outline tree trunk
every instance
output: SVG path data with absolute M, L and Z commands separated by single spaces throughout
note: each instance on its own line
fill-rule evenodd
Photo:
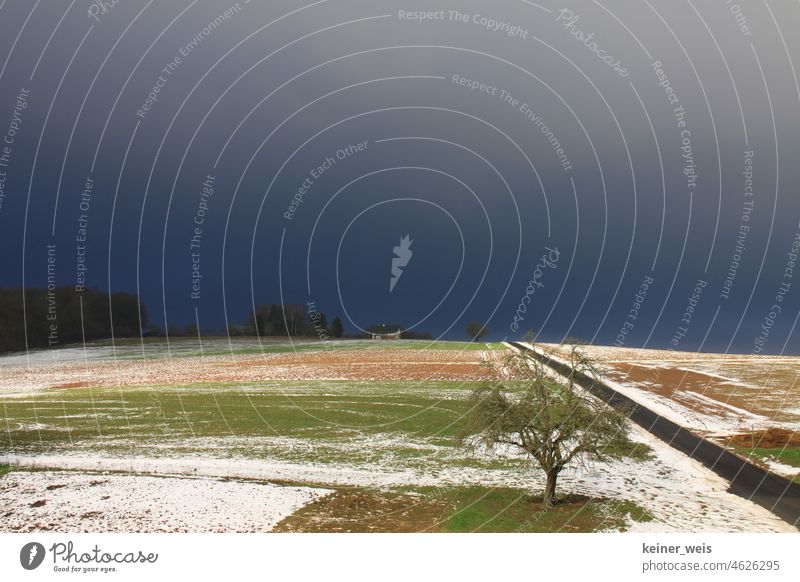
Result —
M 547 471 L 547 479 L 543 499 L 543 504 L 545 508 L 549 508 L 556 504 L 556 487 L 559 470 L 555 469 L 551 469 Z

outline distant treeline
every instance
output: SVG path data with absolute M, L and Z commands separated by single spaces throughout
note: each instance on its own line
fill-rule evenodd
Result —
M 26 350 L 26 340 L 25 325 L 27 321 L 27 348 L 54 347 L 61 344 L 81 342 L 112 337 L 112 319 L 114 337 L 127 337 L 140 336 L 140 312 L 142 328 L 147 326 L 147 312 L 136 295 L 123 292 L 109 294 L 105 292 L 88 289 L 82 292 L 76 292 L 74 287 L 58 287 L 46 289 L 0 289 L 0 352 Z
M 263 337 L 277 337 L 316 336 L 343 337 L 343 326 L 340 318 L 336 316 L 329 325 L 324 313 L 318 310 L 313 302 L 306 305 L 300 304 L 262 304 L 257 306 L 254 311 L 250 312 L 243 327 L 229 327 L 229 335 L 257 335 Z
M 165 332 L 158 324 L 149 322 L 147 310 L 135 294 L 121 292 L 109 294 L 98 290 L 75 291 L 73 286 L 43 289 L 28 288 L 24 292 L 23 304 L 23 289 L 0 289 L 0 352 L 26 350 L 26 322 L 27 324 L 27 348 L 42 348 L 102 339 L 147 336 L 152 337 L 164 336 Z M 207 327 L 200 330 L 200 335 L 281 337 L 354 338 L 368 338 L 375 334 L 393 333 L 399 330 L 404 339 L 432 339 L 431 333 L 409 331 L 401 324 L 382 324 L 369 326 L 364 332 L 345 333 L 340 316 L 335 317 L 329 323 L 325 314 L 317 309 L 314 303 L 302 304 L 260 304 L 249 315 L 243 325 L 230 325 L 227 330 Z M 181 327 L 170 324 L 165 333 L 171 337 L 187 336 L 196 337 L 199 331 L 193 322 Z
M 329 324 L 325 314 L 317 309 L 314 303 L 304 304 L 260 304 L 249 315 L 243 327 L 229 327 L 229 335 L 258 335 L 262 337 L 276 336 L 280 337 L 311 336 L 335 338 L 347 337 L 356 338 L 370 338 L 374 334 L 394 333 L 399 330 L 403 339 L 432 339 L 432 334 L 423 332 L 409 331 L 401 324 L 388 323 L 369 326 L 365 331 L 345 334 L 341 319 L 337 316 Z

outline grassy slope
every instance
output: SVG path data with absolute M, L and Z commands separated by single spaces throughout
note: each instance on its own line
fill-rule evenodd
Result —
M 0 399 L 0 451 L 27 454 L 104 452 L 119 455 L 167 456 L 192 454 L 281 459 L 291 461 L 351 465 L 368 464 L 420 468 L 433 470 L 463 467 L 531 469 L 525 462 L 499 459 L 466 459 L 452 454 L 461 417 L 466 411 L 468 394 L 480 383 L 446 382 L 402 382 L 304 381 L 243 385 L 225 384 L 114 389 L 66 389 L 24 397 Z M 522 490 L 457 487 L 443 491 L 417 490 L 413 492 L 445 509 L 438 517 L 436 531 L 586 531 L 621 528 L 630 512 L 634 519 L 647 518 L 641 510 L 628 504 L 574 499 L 546 514 Z M 392 347 L 420 347 L 427 342 L 392 342 Z M 447 342 L 448 349 L 462 349 L 470 344 Z M 387 439 L 389 444 L 376 445 L 370 439 Z M 380 495 L 411 495 L 398 490 Z M 483 343 L 472 348 L 487 349 Z
M 104 356 L 105 360 L 114 357 L 118 359 L 139 359 L 143 357 L 142 350 L 147 358 L 180 357 L 190 357 L 220 355 L 244 355 L 334 350 L 377 349 L 426 349 L 449 350 L 472 350 L 503 349 L 503 344 L 498 342 L 490 343 L 479 342 L 406 340 L 394 341 L 384 340 L 346 339 L 330 340 L 327 345 L 315 338 L 294 338 L 290 340 L 279 338 L 235 337 L 230 342 L 224 337 L 215 337 L 202 338 L 202 347 L 197 338 L 187 337 L 170 338 L 169 342 L 164 338 L 118 338 L 113 343 L 117 354 Z M 99 340 L 87 344 L 90 359 L 94 348 L 112 348 L 112 340 Z M 54 351 L 64 348 L 83 349 L 83 344 L 70 344 L 49 350 L 35 350 L 35 352 Z
M 648 521 L 652 519 L 646 511 L 628 502 L 616 502 L 608 500 L 593 500 L 580 496 L 566 496 L 553 509 L 545 510 L 542 506 L 540 498 L 522 493 L 518 490 L 501 488 L 490 489 L 476 488 L 460 488 L 454 491 L 453 498 L 455 509 L 443 524 L 442 530 L 450 532 L 509 532 L 528 533 L 561 531 L 572 532 L 591 532 L 600 529 L 624 529 L 628 516 L 635 521 Z
M 280 459 L 291 461 L 360 463 L 403 462 L 432 469 L 438 466 L 509 467 L 523 465 L 523 461 L 495 459 L 473 459 L 453 454 L 470 392 L 481 383 L 396 381 L 392 382 L 319 381 L 315 382 L 275 382 L 254 386 L 226 385 L 199 385 L 142 389 L 64 389 L 29 397 L 4 398 L 0 412 L 0 450 L 16 454 L 81 453 L 104 452 L 116 455 L 175 455 L 200 454 Z
M 370 434 L 398 431 L 420 435 L 438 434 L 443 437 L 452 437 L 457 429 L 453 424 L 465 410 L 465 397 L 477 384 L 454 382 L 370 382 L 321 381 L 272 383 L 259 386 L 205 385 L 143 389 L 72 389 L 4 400 L 4 414 L 12 430 L 10 438 L 12 446 L 41 445 L 112 440 L 116 438 L 171 438 L 280 435 L 322 440 L 352 431 Z M 447 394 L 449 399 L 441 400 L 440 394 Z M 463 393 L 463 398 L 452 398 L 459 393 Z
M 800 468 L 800 448 L 796 447 L 774 448 L 764 448 L 734 447 L 735 451 L 740 455 L 746 458 L 749 458 L 762 465 L 768 467 L 767 460 L 781 463 L 787 465 Z M 793 480 L 800 483 L 800 473 Z
M 454 455 L 460 420 L 467 410 L 467 396 L 478 383 L 444 382 L 384 382 L 320 381 L 316 382 L 272 382 L 258 386 L 220 385 L 193 385 L 189 387 L 163 387 L 152 389 L 66 389 L 30 397 L 4 399 L 0 408 L 0 450 L 15 454 L 104 453 L 115 455 L 162 456 L 199 455 L 252 458 L 314 463 L 381 464 L 429 470 L 451 467 L 499 468 L 523 465 L 522 460 L 474 459 L 462 454 Z M 3 431 L 7 422 L 11 432 Z
M 628 502 L 616 502 L 608 500 L 594 500 L 579 496 L 567 496 L 551 510 L 542 508 L 541 499 L 518 489 L 477 487 L 448 487 L 390 491 L 361 488 L 340 489 L 334 494 L 307 505 L 281 522 L 275 531 L 284 532 L 440 532 L 463 533 L 473 532 L 490 533 L 583 532 L 624 530 L 631 521 L 648 521 L 653 518 L 640 508 Z

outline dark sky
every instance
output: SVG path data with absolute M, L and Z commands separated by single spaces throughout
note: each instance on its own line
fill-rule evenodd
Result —
M 59 3 L 6 0 L 0 10 L 0 133 L 10 140 L 0 172 L 0 287 L 47 285 L 48 245 L 54 245 L 58 285 L 76 285 L 83 244 L 86 281 L 92 288 L 139 292 L 156 323 L 166 324 L 243 322 L 254 302 L 316 303 L 328 316 L 341 315 L 349 331 L 387 320 L 457 339 L 468 321 L 487 321 L 493 338 L 515 337 L 532 328 L 551 341 L 570 335 L 601 343 L 708 351 L 799 353 L 800 280 L 794 281 L 791 252 L 800 228 L 800 91 L 798 87 L 800 3 L 658 0 L 555 3 L 506 0 L 497 2 L 281 1 L 258 2 L 122 0 L 103 9 L 86 0 Z M 408 234 L 412 253 L 391 293 L 393 248 Z M 192 298 L 194 272 L 200 273 L 199 298 Z M 81 207 L 87 179 L 92 183 L 90 200 Z M 87 242 L 77 241 L 83 216 Z

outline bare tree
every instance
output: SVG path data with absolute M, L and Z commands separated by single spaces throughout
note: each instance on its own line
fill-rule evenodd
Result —
M 633 456 L 637 451 L 636 443 L 629 439 L 630 424 L 627 418 L 582 389 L 577 383 L 578 373 L 594 375 L 596 366 L 575 343 L 561 347 L 572 370 L 566 377 L 550 373 L 548 368 L 530 353 L 520 352 L 511 353 L 500 362 L 493 365 L 499 377 L 513 377 L 520 381 L 509 389 L 497 383 L 475 390 L 471 397 L 470 414 L 461 434 L 461 444 L 470 447 L 484 446 L 491 449 L 499 445 L 509 445 L 521 450 L 546 473 L 546 482 L 543 498 L 544 505 L 549 508 L 556 503 L 556 487 L 559 474 L 571 462 L 603 461 Z

